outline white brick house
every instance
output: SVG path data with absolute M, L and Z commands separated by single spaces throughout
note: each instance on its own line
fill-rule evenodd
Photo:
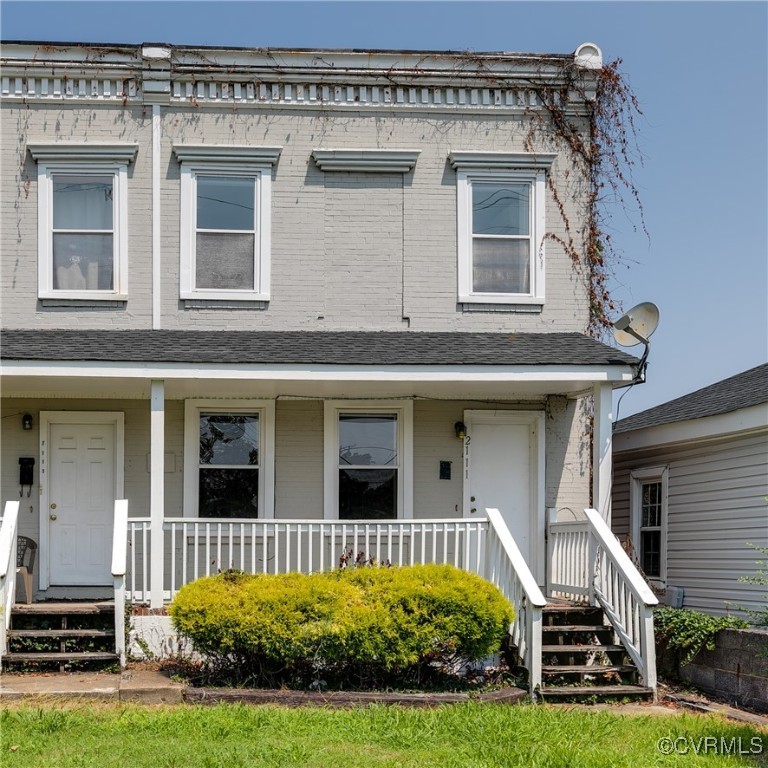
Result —
M 490 574 L 492 559 L 507 561 L 509 533 L 526 567 L 514 578 L 523 640 L 535 646 L 536 593 L 554 578 L 545 546 L 546 510 L 577 511 L 592 506 L 610 520 L 611 391 L 633 379 L 637 360 L 588 337 L 587 277 L 574 267 L 558 240 L 581 236 L 587 213 L 586 191 L 562 146 L 540 125 L 542 87 L 556 90 L 575 67 L 583 87 L 567 107 L 574 123 L 589 129 L 590 99 L 601 63 L 599 49 L 588 43 L 569 55 L 306 51 L 6 43 L 2 60 L 2 275 L 2 500 L 19 499 L 19 458 L 35 458 L 32 494 L 23 489 L 17 529 L 40 545 L 33 586 L 37 600 L 112 595 L 115 499 L 128 501 L 127 594 L 159 610 L 185 580 L 232 566 L 256 571 L 334 567 L 343 545 L 390 561 L 445 559 Z M 497 522 L 505 544 L 491 556 Z M 588 432 L 594 402 L 594 436 Z

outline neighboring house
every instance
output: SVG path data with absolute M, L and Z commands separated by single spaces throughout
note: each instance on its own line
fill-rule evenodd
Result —
M 756 574 L 756 560 L 766 558 L 747 545 L 768 547 L 768 364 L 764 364 L 676 399 L 618 421 L 614 429 L 613 529 L 621 539 L 630 538 L 637 561 L 652 585 L 669 592 L 662 600 L 673 602 L 682 595 L 682 606 L 719 615 L 733 613 L 738 605 L 754 610 L 764 605 L 765 586 L 738 580 Z
M 638 360 L 587 336 L 589 280 L 562 246 L 570 239 L 579 248 L 587 228 L 588 185 L 541 103 L 546 97 L 587 136 L 601 53 L 590 43 L 567 55 L 322 51 L 6 43 L 2 49 L 3 500 L 19 499 L 19 458 L 35 459 L 32 495 L 23 489 L 18 530 L 40 544 L 34 578 L 37 599 L 111 596 L 114 499 L 129 501 L 128 598 L 159 610 L 185 581 L 227 567 L 270 571 L 334 566 L 343 545 L 389 560 L 445 559 L 485 571 L 486 508 L 498 508 L 537 584 L 545 585 L 545 510 L 594 508 L 609 517 L 612 388 L 632 381 Z M 592 406 L 595 416 L 593 450 L 588 433 Z M 384 524 L 343 527 L 347 519 Z

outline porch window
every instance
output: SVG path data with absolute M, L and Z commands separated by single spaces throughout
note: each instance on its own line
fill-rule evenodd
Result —
M 352 401 L 348 403 L 326 402 L 325 418 L 326 442 L 326 477 L 325 514 L 327 518 L 348 520 L 361 519 L 394 519 L 411 516 L 412 480 L 411 456 L 412 434 L 412 402 L 400 402 L 368 404 Z
M 666 577 L 666 510 L 667 502 L 666 485 L 667 469 L 663 468 L 637 471 L 632 473 L 633 537 L 636 554 L 643 572 L 648 578 L 663 581 Z
M 199 491 L 198 509 L 200 517 L 258 517 L 259 459 L 260 434 L 258 413 L 201 413 L 199 419 L 200 434 L 198 475 Z
M 184 509 L 185 515 L 206 518 L 244 518 L 273 517 L 274 435 L 274 403 L 270 401 L 242 401 L 190 400 L 185 403 L 185 460 Z

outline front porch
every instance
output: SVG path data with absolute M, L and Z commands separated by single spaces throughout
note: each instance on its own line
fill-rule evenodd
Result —
M 372 521 L 242 520 L 238 521 L 167 519 L 153 548 L 151 518 L 129 518 L 127 500 L 115 502 L 112 560 L 116 657 L 125 665 L 126 606 L 152 606 L 152 586 L 162 591 L 163 603 L 171 600 L 182 585 L 201 577 L 234 568 L 250 573 L 316 572 L 368 564 L 397 566 L 430 563 L 448 563 L 480 575 L 495 585 L 515 607 L 515 618 L 510 628 L 510 643 L 527 675 L 530 692 L 546 697 L 575 696 L 586 693 L 605 695 L 655 695 L 656 679 L 652 610 L 656 599 L 600 515 L 593 509 L 585 510 L 584 520 L 567 522 L 547 521 L 546 587 L 542 591 L 498 509 L 487 508 L 484 516 L 469 520 Z M 18 502 L 8 502 L 0 530 L 0 592 L 4 613 L 0 628 L 0 657 L 8 659 L 7 638 L 14 612 L 15 573 L 13 565 L 18 521 Z M 574 609 L 592 621 L 573 624 L 568 612 Z M 573 677 L 589 685 L 556 685 Z M 596 685 L 605 678 L 620 686 L 610 689 Z M 628 672 L 638 684 L 622 686 Z M 163 554 L 158 564 L 152 561 L 158 551 Z

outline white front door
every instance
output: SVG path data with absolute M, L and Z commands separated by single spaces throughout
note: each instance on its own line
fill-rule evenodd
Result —
M 115 498 L 122 495 L 122 468 L 118 464 L 118 454 L 121 463 L 122 449 L 122 414 L 81 414 L 71 413 L 59 414 L 48 413 L 47 446 L 41 445 L 41 459 L 47 474 L 47 486 L 41 496 L 47 506 L 42 512 L 47 532 L 47 543 L 48 583 L 54 586 L 91 586 L 111 584 L 111 557 Z
M 514 411 L 466 411 L 464 418 L 467 429 L 465 444 L 464 517 L 485 517 L 485 508 L 497 508 L 536 578 L 541 582 L 540 568 L 543 564 L 543 507 L 544 460 L 543 445 L 543 413 Z

